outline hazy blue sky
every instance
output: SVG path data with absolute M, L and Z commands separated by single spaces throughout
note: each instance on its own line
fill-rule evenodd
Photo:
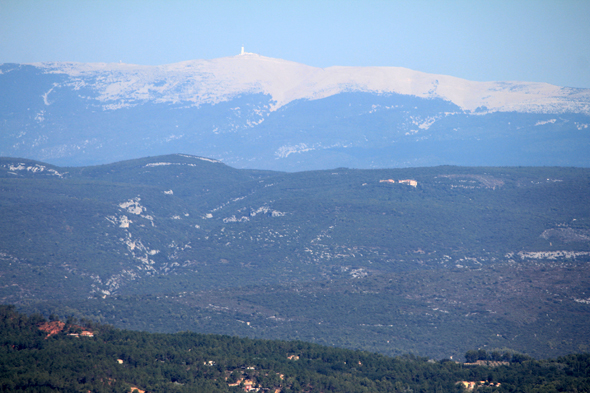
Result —
M 336 65 L 355 66 L 399 66 L 430 73 L 445 74 L 473 80 L 514 80 L 547 82 L 558 85 L 590 88 L 590 0 L 436 1 L 321 1 L 239 1 L 217 0 L 213 1 L 37 0 L 0 0 L 0 62 L 76 61 L 81 62 L 119 62 L 156 65 L 194 59 L 207 59 L 237 55 L 244 44 L 246 51 L 320 67 Z

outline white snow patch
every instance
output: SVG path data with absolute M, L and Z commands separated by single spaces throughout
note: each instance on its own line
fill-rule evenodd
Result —
M 43 100 L 45 105 L 48 106 L 51 104 L 48 100 L 48 96 L 53 90 L 57 85 L 58 84 L 54 84 L 54 85 L 50 90 L 43 94 Z
M 36 114 L 35 119 L 36 121 L 40 123 L 44 121 L 45 120 L 44 116 L 45 112 L 45 110 L 42 110 Z
M 423 119 L 419 117 L 411 117 L 412 123 L 417 126 L 421 130 L 425 130 L 429 129 L 432 124 L 439 118 L 435 117 L 429 117 L 425 119 Z M 413 131 L 418 133 L 418 130 Z
M 282 146 L 277 149 L 274 154 L 276 159 L 287 158 L 290 154 L 297 153 L 302 153 L 315 150 L 321 149 L 323 150 L 340 147 L 346 148 L 351 146 L 353 144 L 348 144 L 348 145 L 338 142 L 331 145 L 324 146 L 320 143 L 314 144 L 313 146 L 309 146 L 305 143 L 301 143 L 294 145 L 286 145 Z
M 180 139 L 184 137 L 184 134 L 180 135 L 171 135 L 166 138 L 166 142 L 169 142 L 175 140 Z
M 541 121 L 536 121 L 538 122 L 534 125 L 537 126 L 548 124 L 553 124 L 558 120 L 556 119 L 549 119 L 551 120 Z
M 277 158 L 286 158 L 291 154 L 296 153 L 300 153 L 315 150 L 315 147 L 309 147 L 304 143 L 299 143 L 301 144 L 293 145 L 287 145 L 279 147 L 279 149 L 275 152 L 275 156 L 277 156 Z

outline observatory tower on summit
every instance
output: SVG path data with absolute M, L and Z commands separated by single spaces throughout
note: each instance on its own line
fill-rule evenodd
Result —
M 241 51 L 240 55 L 252 55 L 256 53 L 254 53 L 247 52 L 244 50 L 244 46 L 241 47 Z
M 244 49 L 244 46 L 242 45 L 240 54 L 237 56 L 247 55 L 251 55 L 260 56 L 259 54 L 250 52 L 246 52 Z

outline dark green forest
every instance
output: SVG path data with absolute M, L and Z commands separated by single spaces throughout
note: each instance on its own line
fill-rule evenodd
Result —
M 153 392 L 240 392 L 249 388 L 272 392 L 464 392 L 462 381 L 475 383 L 475 392 L 582 392 L 590 390 L 590 354 L 579 354 L 539 361 L 518 353 L 506 352 L 468 351 L 466 355 L 469 361 L 486 360 L 497 362 L 484 365 L 467 365 L 446 359 L 438 361 L 412 355 L 407 355 L 394 358 L 371 353 L 317 345 L 299 341 L 271 341 L 184 332 L 173 334 L 160 334 L 123 330 L 85 320 L 79 321 L 72 317 L 68 318 L 60 331 L 49 334 L 39 328 L 49 322 L 40 314 L 28 316 L 17 312 L 13 306 L 0 306 L 0 390 L 15 392 L 130 392 L 132 388 Z M 72 334 L 83 330 L 92 331 L 92 338 Z M 53 314 L 50 319 L 55 324 L 58 320 Z

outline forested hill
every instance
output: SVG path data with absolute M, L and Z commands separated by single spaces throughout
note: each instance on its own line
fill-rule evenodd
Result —
M 365 170 L 343 168 L 295 173 L 235 169 L 209 158 L 178 154 L 86 167 L 64 168 L 18 158 L 0 158 L 0 303 L 18 305 L 19 310 L 90 318 L 122 328 L 160 332 L 194 331 L 271 339 L 293 339 L 396 355 L 410 352 L 439 359 L 452 356 L 456 359 L 472 348 L 509 348 L 541 359 L 590 350 L 590 203 L 590 169 L 545 167 L 441 167 Z
M 15 312 L 14 307 L 0 306 L 0 390 L 26 392 L 130 392 L 134 390 L 152 392 L 235 392 L 248 391 L 271 392 L 462 392 L 465 386 L 474 386 L 477 392 L 581 392 L 590 390 L 590 354 L 564 356 L 554 360 L 537 361 L 522 355 L 506 353 L 483 354 L 498 360 L 480 365 L 466 365 L 447 360 L 439 362 L 413 356 L 392 358 L 371 353 L 333 348 L 300 342 L 255 340 L 215 335 L 204 335 L 192 333 L 158 334 L 120 330 L 86 321 L 77 321 L 71 318 L 64 323 L 53 319 L 49 322 L 39 315 L 26 316 Z M 61 329 L 48 329 L 50 323 Z

